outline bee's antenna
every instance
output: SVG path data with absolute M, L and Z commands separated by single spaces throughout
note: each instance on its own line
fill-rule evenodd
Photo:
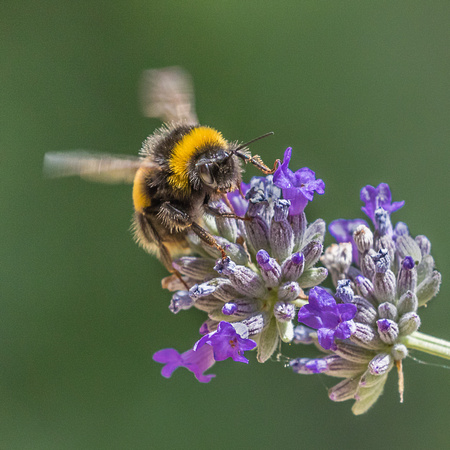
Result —
M 270 136 L 274 134 L 274 132 L 269 132 L 265 134 L 251 140 L 244 144 L 242 144 L 232 151 L 234 153 L 244 148 L 250 144 L 254 142 L 264 138 Z
M 265 134 L 251 140 L 246 143 L 239 145 L 235 150 L 234 148 L 231 152 L 245 161 L 245 163 L 250 162 L 266 174 L 273 174 L 277 168 L 277 164 L 280 160 L 276 160 L 273 169 L 269 169 L 264 163 L 261 159 L 259 155 L 252 156 L 239 151 L 246 147 L 250 144 L 254 142 L 274 134 L 273 132 L 269 132 Z

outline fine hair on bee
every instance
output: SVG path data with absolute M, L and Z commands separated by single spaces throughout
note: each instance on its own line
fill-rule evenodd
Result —
M 47 153 L 44 159 L 44 172 L 51 177 L 76 175 L 101 182 L 133 182 L 133 198 L 134 212 L 132 229 L 136 240 L 147 252 L 156 254 L 167 269 L 181 280 L 181 276 L 172 266 L 173 257 L 189 252 L 187 233 L 191 231 L 207 244 L 218 249 L 223 259 L 227 253 L 209 232 L 202 227 L 203 214 L 241 219 L 232 212 L 224 214 L 213 208 L 209 203 L 225 198 L 227 193 L 240 188 L 242 167 L 241 162 L 252 164 L 266 174 L 274 173 L 278 160 L 272 169 L 266 166 L 258 155 L 251 156 L 246 146 L 272 134 L 267 133 L 244 144 L 229 142 L 215 128 L 199 125 L 194 106 L 193 86 L 188 73 L 177 67 L 169 68 L 145 71 L 142 78 L 140 95 L 144 114 L 149 117 L 159 117 L 165 123 L 144 141 L 139 157 L 120 156 L 79 151 Z

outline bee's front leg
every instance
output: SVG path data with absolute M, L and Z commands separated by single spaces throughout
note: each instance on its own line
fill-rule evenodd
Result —
M 169 202 L 164 202 L 161 207 L 158 216 L 164 223 L 177 229 L 182 229 L 189 228 L 201 239 L 208 245 L 217 249 L 220 251 L 223 259 L 227 257 L 225 250 L 217 243 L 213 235 L 195 222 L 192 219 L 188 213 L 184 211 L 178 206 L 174 205 Z

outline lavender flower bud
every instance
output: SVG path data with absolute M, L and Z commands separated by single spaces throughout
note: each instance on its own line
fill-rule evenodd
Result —
M 440 287 L 441 281 L 441 274 L 435 270 L 432 274 L 419 284 L 416 290 L 416 294 L 418 301 L 419 307 L 425 304 L 435 296 L 438 292 Z
M 403 235 L 409 235 L 409 230 L 406 224 L 402 222 L 397 222 L 396 227 L 395 225 L 394 231 L 393 238 L 395 242 L 398 238 L 399 237 Z
M 286 343 L 290 343 L 293 340 L 294 336 L 294 327 L 292 321 L 287 321 L 283 322 L 277 321 L 277 323 L 278 333 L 282 341 Z
M 256 256 L 256 260 L 261 270 L 261 275 L 265 282 L 266 287 L 272 288 L 273 287 L 278 286 L 281 276 L 281 268 L 277 261 L 273 258 L 271 258 L 268 252 L 264 250 L 259 250 Z
M 251 219 L 253 220 L 245 221 L 245 227 L 247 235 L 248 242 L 255 251 L 262 248 L 270 250 L 269 237 L 270 231 L 269 226 L 266 221 L 262 218 L 258 216 Z
M 382 341 L 391 346 L 397 339 L 399 334 L 399 329 L 397 323 L 391 320 L 387 319 L 381 319 L 377 321 L 378 331 L 380 337 Z
M 352 262 L 352 247 L 351 243 L 341 243 L 339 244 L 333 244 L 326 249 L 325 252 L 321 258 L 322 262 L 330 272 L 333 280 L 333 284 L 337 286 L 337 281 L 340 279 L 346 278 L 346 275 Z
M 304 268 L 304 257 L 302 253 L 294 253 L 284 261 L 281 267 L 282 278 L 287 281 L 296 281 L 302 275 Z
M 336 344 L 336 348 L 335 353 L 345 359 L 358 363 L 368 363 L 374 356 L 374 352 L 358 346 L 352 343 L 345 341 L 338 341 Z
M 317 219 L 316 221 L 309 225 L 305 233 L 303 244 L 305 245 L 309 242 L 313 240 L 317 240 L 321 242 L 323 242 L 326 231 L 326 226 L 325 222 L 321 219 Z
M 389 372 L 392 369 L 394 361 L 391 355 L 387 353 L 380 353 L 373 358 L 370 362 L 368 366 L 370 373 L 373 375 L 379 376 Z
M 173 295 L 169 306 L 169 310 L 173 313 L 176 314 L 182 310 L 186 310 L 191 308 L 193 306 L 194 302 L 187 291 L 178 291 Z
M 213 286 L 211 286 L 207 283 L 203 283 L 201 284 L 196 284 L 190 288 L 189 293 L 188 293 L 194 302 L 200 298 L 209 296 L 214 293 L 215 290 Z
M 359 384 L 360 388 L 365 388 L 366 390 L 369 388 L 373 388 L 377 386 L 384 378 L 387 374 L 386 372 L 383 377 L 383 375 L 376 375 L 371 373 L 370 369 L 367 369 L 364 373 L 359 380 Z M 358 389 L 359 393 L 362 390 Z M 358 398 L 360 398 L 359 395 Z
M 380 250 L 382 249 L 386 250 L 387 254 L 388 254 L 390 259 L 390 263 L 392 263 L 395 259 L 396 249 L 395 244 L 393 240 L 392 235 L 388 234 L 387 234 L 380 236 L 376 233 L 375 232 L 374 244 L 374 248 L 376 251 L 376 249 Z
M 375 296 L 379 303 L 385 302 L 387 301 L 393 303 L 395 299 L 396 295 L 396 281 L 395 276 L 392 271 L 388 270 L 385 272 L 377 271 L 373 280 Z
M 350 336 L 350 340 L 357 345 L 370 350 L 379 348 L 382 344 L 379 334 L 375 331 L 373 327 L 369 325 L 355 322 L 356 327 L 356 331 Z
M 299 251 L 302 245 L 307 226 L 307 219 L 303 211 L 301 214 L 293 216 L 288 216 L 288 221 L 290 224 L 293 231 L 294 241 L 293 251 Z
M 300 287 L 297 282 L 293 281 L 289 282 L 287 282 L 283 284 L 279 287 L 277 296 L 280 301 L 289 302 L 295 300 L 299 295 L 302 291 Z
M 323 246 L 321 242 L 316 240 L 312 240 L 301 250 L 304 256 L 305 264 L 305 269 L 306 269 L 315 265 L 319 259 L 323 251 Z
M 376 273 L 385 273 L 389 270 L 390 266 L 390 262 L 391 258 L 390 257 L 387 249 L 385 248 L 380 248 L 380 249 L 377 254 L 373 255 L 372 258 L 375 264 L 375 267 Z
M 393 357 L 396 361 L 404 359 L 408 354 L 408 350 L 406 346 L 402 344 L 395 344 L 392 348 L 391 353 Z
M 200 293 L 201 292 L 206 292 L 212 295 L 223 302 L 227 302 L 241 296 L 237 290 L 233 286 L 230 280 L 221 277 L 217 277 L 208 281 L 197 286 L 195 289 L 201 289 Z M 198 295 L 196 290 L 194 295 Z
M 212 296 L 205 296 L 200 298 L 199 298 L 195 301 L 194 306 L 198 309 L 202 311 L 207 312 L 208 314 L 213 312 L 217 310 L 220 311 L 224 303 L 217 299 Z
M 361 275 L 360 275 L 355 278 L 355 284 L 357 288 L 359 295 L 371 301 L 375 300 L 374 288 L 372 282 L 367 278 Z
M 420 318 L 415 312 L 410 312 L 401 316 L 398 323 L 399 329 L 400 334 L 403 336 L 411 334 L 419 329 L 421 323 Z
M 262 363 L 268 360 L 278 346 L 279 340 L 277 324 L 277 321 L 273 318 L 265 329 L 261 332 L 257 349 L 257 358 L 258 362 Z
M 230 320 L 221 315 L 232 316 L 238 318 L 245 318 L 260 310 L 261 308 L 261 302 L 257 300 L 253 299 L 237 299 L 223 305 L 221 310 L 219 309 L 210 313 L 209 317 L 215 320 L 221 321 L 222 320 Z
M 416 242 L 411 236 L 403 235 L 398 238 L 396 244 L 397 251 L 401 260 L 408 256 L 412 257 L 414 261 L 420 262 L 422 258 L 421 250 L 419 246 Z
M 303 325 L 297 325 L 294 329 L 294 333 L 293 342 L 296 344 L 301 344 L 308 345 L 313 343 L 314 341 L 312 335 L 316 333 L 315 330 L 312 329 Z
M 315 374 L 320 373 L 326 371 L 328 367 L 327 362 L 323 359 L 298 358 L 290 360 L 289 365 L 295 373 L 302 374 Z
M 352 408 L 353 415 L 359 415 L 365 413 L 377 400 L 383 391 L 384 386 L 387 379 L 387 374 L 379 376 L 374 376 L 369 373 L 371 377 L 372 375 L 374 382 L 367 387 L 362 386 L 361 383 L 355 395 L 355 399 L 356 401 Z
M 368 250 L 370 251 L 365 254 L 360 254 L 359 257 L 359 263 L 361 270 L 362 273 L 367 279 L 372 280 L 375 275 L 376 271 L 375 270 L 375 264 L 373 260 L 373 256 L 377 254 L 372 250 Z
M 367 367 L 367 363 L 358 363 L 344 359 L 337 355 L 330 355 L 323 358 L 326 361 L 328 368 L 325 373 L 330 376 L 343 377 L 341 378 L 353 377 L 362 373 Z
M 422 257 L 426 255 L 429 255 L 431 250 L 431 243 L 427 237 L 423 235 L 420 235 L 416 236 L 415 241 L 418 245 L 421 251 Z
M 236 290 L 245 296 L 252 298 L 261 298 L 267 293 L 263 279 L 249 268 L 244 266 L 235 265 L 228 257 L 222 260 L 219 260 L 214 268 L 218 273 L 226 275 Z
M 273 256 L 280 261 L 282 261 L 288 257 L 292 252 L 294 245 L 294 233 L 287 219 L 289 210 L 290 202 L 289 200 L 277 200 L 274 204 L 274 214 L 270 228 L 269 238 Z
M 317 268 L 311 268 L 305 271 L 302 275 L 298 281 L 299 285 L 302 289 L 313 287 L 323 282 L 328 276 L 328 271 L 324 268 L 321 267 Z
M 359 253 L 364 253 L 368 251 L 373 247 L 373 234 L 371 230 L 367 226 L 363 225 L 359 225 L 356 229 L 353 234 L 353 238 L 357 247 Z
M 293 320 L 295 316 L 295 306 L 289 303 L 278 301 L 274 306 L 274 315 L 277 321 L 282 322 L 289 322 Z
M 267 326 L 268 322 L 268 317 L 267 313 L 257 313 L 250 316 L 242 320 L 241 322 L 248 327 L 249 336 L 256 335 L 262 332 L 265 327 Z
M 186 256 L 177 259 L 173 262 L 173 266 L 178 272 L 191 278 L 197 281 L 201 281 L 208 275 L 213 274 L 214 260 L 212 259 L 197 257 Z
M 331 400 L 337 402 L 353 399 L 355 394 L 358 387 L 359 379 L 358 377 L 354 378 L 347 378 L 343 380 L 328 390 L 328 395 Z
M 354 321 L 366 324 L 372 325 L 376 323 L 377 317 L 377 311 L 371 302 L 370 302 L 364 298 L 359 296 L 355 296 L 352 303 L 356 305 L 357 309 L 357 312 L 354 318 Z
M 215 236 L 216 242 L 225 250 L 227 254 L 236 264 L 240 264 L 245 265 L 248 261 L 248 255 L 244 248 L 241 245 L 229 242 L 228 240 L 219 236 Z M 216 247 L 212 247 L 202 240 L 201 241 L 201 245 L 203 249 L 208 255 L 212 256 L 215 260 L 221 257 L 221 253 Z
M 374 215 L 374 220 L 375 228 L 380 236 L 383 236 L 387 234 L 391 235 L 393 231 L 392 226 L 390 219 L 390 215 L 387 211 L 382 208 L 376 208 Z
M 346 279 L 344 280 L 339 280 L 337 285 L 336 292 L 335 296 L 339 299 L 344 303 L 351 303 L 353 300 L 354 296 L 354 292 L 352 288 L 351 289 L 351 284 L 350 280 Z
M 432 274 L 435 266 L 434 258 L 430 255 L 425 255 L 422 259 L 420 263 L 416 266 L 417 272 L 417 283 L 419 284 Z
M 228 302 L 223 306 L 222 311 L 223 314 L 228 316 L 232 315 L 237 311 L 238 307 L 235 302 Z
M 416 286 L 417 282 L 417 272 L 415 267 L 415 263 L 413 257 L 408 256 L 403 259 L 398 275 L 397 280 L 397 294 L 399 297 L 404 294 L 407 290 L 415 291 Z
M 218 233 L 218 235 L 226 239 L 230 242 L 235 242 L 238 234 L 238 230 L 236 220 L 219 215 L 215 215 L 215 221 Z M 230 209 L 225 205 L 221 202 L 216 202 L 213 206 L 217 208 L 218 212 L 221 214 L 231 213 Z
M 394 321 L 398 320 L 398 314 L 397 309 L 392 303 L 388 302 L 383 302 L 385 303 L 381 303 L 378 307 L 378 313 L 381 319 L 388 319 Z
M 411 291 L 408 291 L 404 294 L 403 294 L 399 301 L 397 305 L 398 315 L 402 315 L 408 312 L 413 312 L 417 311 L 418 306 L 418 302 L 416 294 Z

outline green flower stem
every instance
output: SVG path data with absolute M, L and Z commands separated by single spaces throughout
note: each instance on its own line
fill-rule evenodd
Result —
M 422 351 L 426 353 L 441 357 L 446 359 L 450 359 L 450 342 L 441 339 L 435 338 L 432 336 L 416 331 L 410 335 L 403 338 L 402 343 L 408 348 Z

